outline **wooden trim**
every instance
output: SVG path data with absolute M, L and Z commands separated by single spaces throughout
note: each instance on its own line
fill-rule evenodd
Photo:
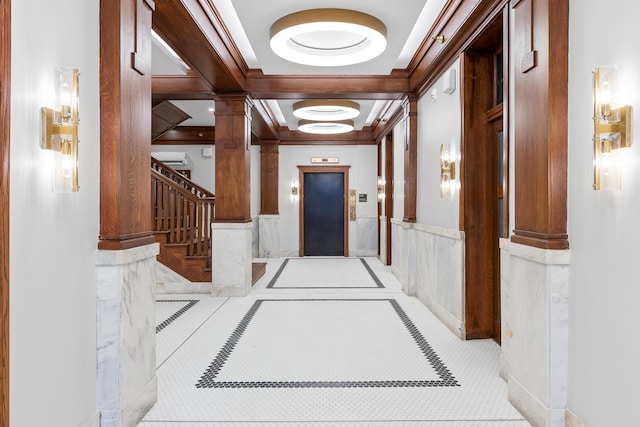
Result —
M 342 173 L 344 176 L 344 243 L 344 256 L 349 257 L 349 173 L 350 165 L 340 166 L 305 166 L 299 165 L 299 226 L 299 256 L 304 258 L 304 173 Z
M 404 193 L 404 211 L 403 222 L 416 223 L 417 207 L 417 173 L 418 129 L 418 105 L 417 98 L 411 96 L 406 99 L 404 106 L 405 130 L 404 173 L 405 182 Z
M 10 206 L 10 129 L 11 55 L 11 0 L 0 0 L 0 169 L 0 209 L 2 217 L 0 221 L 0 426 L 9 426 L 9 379 L 10 375 L 9 366 L 10 351 L 9 330 L 10 258 L 9 254 L 10 244 Z
M 386 261 L 386 265 L 391 265 L 392 261 L 392 234 L 391 219 L 393 215 L 394 205 L 394 199 L 393 195 L 394 191 L 394 184 L 393 180 L 394 176 L 394 133 L 391 132 L 387 134 L 385 142 L 385 212 L 386 222 L 386 250 L 387 256 Z
M 215 127 L 211 126 L 179 126 L 166 132 L 153 141 L 152 140 L 152 145 L 215 145 Z
M 196 75 L 189 74 L 185 76 L 167 75 L 156 75 L 152 76 L 152 98 L 154 103 L 166 100 L 212 100 L 214 94 L 212 86 L 207 81 Z
M 378 193 L 379 190 L 377 186 L 376 194 L 377 214 L 378 221 L 377 234 L 377 254 L 379 258 L 381 254 L 381 232 L 379 224 L 381 216 L 382 216 L 383 200 L 380 200 Z M 384 147 L 382 143 L 377 143 L 377 177 L 381 180 L 383 171 L 382 166 L 382 155 Z

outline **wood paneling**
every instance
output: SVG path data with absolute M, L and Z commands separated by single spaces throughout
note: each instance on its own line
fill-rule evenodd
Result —
M 386 252 L 387 254 L 386 265 L 391 265 L 392 261 L 392 233 L 391 220 L 393 216 L 394 204 L 394 199 L 393 195 L 394 191 L 394 184 L 393 180 L 394 174 L 394 136 L 393 131 L 386 135 L 385 144 L 385 205 L 386 227 Z
M 515 23 L 512 34 L 514 58 L 515 64 L 523 64 L 532 46 L 527 47 L 530 28 L 527 26 L 528 10 L 532 3 L 533 48 L 537 53 L 535 66 L 523 72 L 521 67 L 517 67 L 512 83 L 515 89 L 514 118 L 510 125 L 514 128 L 515 172 L 515 230 L 511 241 L 544 249 L 565 249 L 569 247 L 567 231 L 567 191 L 568 103 L 568 0 L 528 0 L 519 2 L 515 10 Z
M 497 308 L 494 303 L 494 284 L 498 278 L 495 262 L 498 256 L 497 188 L 498 184 L 497 147 L 491 125 L 487 119 L 487 111 L 493 107 L 494 75 L 493 55 L 484 53 L 467 53 L 462 56 L 461 67 L 461 94 L 463 102 L 463 121 L 460 174 L 461 186 L 461 197 L 460 228 L 465 234 L 465 330 L 467 339 L 492 337 L 494 326 L 494 312 Z
M 148 39 L 137 43 L 151 44 L 151 11 L 148 7 L 138 8 L 138 13 L 145 16 L 134 17 L 137 0 L 100 0 L 100 100 L 101 115 L 100 128 L 101 132 L 100 211 L 100 240 L 97 248 L 112 250 L 125 249 L 152 243 L 154 239 L 151 230 L 150 142 L 151 138 L 151 74 L 142 74 L 132 66 L 131 54 L 136 46 L 135 34 Z M 146 56 L 140 60 L 151 61 L 151 53 L 149 49 L 137 54 Z M 136 29 L 136 25 L 145 27 Z
M 217 98 L 215 102 L 216 134 L 215 156 L 215 183 L 216 207 L 215 222 L 251 222 L 250 203 L 250 156 L 251 134 L 251 110 L 254 103 L 245 95 L 231 95 Z
M 404 155 L 404 176 L 405 180 L 404 187 L 404 211 L 403 222 L 416 222 L 417 190 L 417 159 L 418 139 L 417 135 L 418 129 L 418 103 L 416 97 L 410 96 L 405 100 L 404 108 L 405 128 Z
M 261 205 L 261 209 L 260 213 L 266 215 L 279 215 L 279 146 L 277 141 L 261 142 L 261 193 L 260 197 Z
M 153 19 L 153 27 L 187 64 L 212 86 L 216 93 L 231 92 L 242 92 L 244 85 L 245 74 L 247 67 L 228 35 L 223 23 L 210 1 L 188 0 L 164 0 L 158 2 Z
M 299 172 L 299 256 L 304 257 L 304 175 L 307 173 L 342 173 L 344 177 L 344 200 L 343 204 L 344 208 L 344 256 L 349 257 L 349 173 L 350 165 L 345 166 L 298 166 Z
M 215 127 L 211 126 L 180 126 L 168 131 L 152 142 L 153 145 L 196 145 L 200 144 L 205 145 L 213 145 L 215 142 Z
M 152 111 L 152 136 L 151 134 L 152 141 L 156 139 L 164 133 L 172 129 L 191 117 L 186 113 L 175 105 L 168 101 L 163 101 L 153 106 Z
M 10 195 L 10 107 L 11 79 L 11 0 L 0 0 L 0 210 L 1 214 L 0 223 L 0 427 L 9 426 L 9 326 L 10 258 L 9 254 L 10 240 L 10 211 L 9 207 Z

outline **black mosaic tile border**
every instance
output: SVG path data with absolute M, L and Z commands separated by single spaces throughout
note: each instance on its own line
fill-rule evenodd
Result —
M 460 385 L 433 349 L 395 299 L 269 299 L 267 300 L 257 300 L 248 311 L 211 364 L 208 367 L 195 385 L 196 388 L 360 388 L 383 387 L 456 387 Z M 440 380 L 424 380 L 408 381 L 404 380 L 392 381 L 258 381 L 229 381 L 215 382 L 216 378 L 260 307 L 264 302 L 295 302 L 298 301 L 316 301 L 347 302 L 362 301 L 389 302 L 392 307 L 415 342 L 427 360 L 440 378 Z
M 157 300 L 157 302 L 186 302 L 187 304 L 164 321 L 156 327 L 156 334 L 161 331 L 178 318 L 194 306 L 200 300 Z
M 375 274 L 364 258 L 359 258 L 362 263 L 367 271 L 370 275 L 376 284 L 376 286 L 367 286 L 337 287 L 332 287 L 328 286 L 322 287 L 294 287 L 296 286 L 289 287 L 281 286 L 275 287 L 275 285 L 285 267 L 290 259 L 287 257 L 274 276 L 266 287 L 266 288 L 285 289 L 365 289 L 386 288 L 383 284 Z

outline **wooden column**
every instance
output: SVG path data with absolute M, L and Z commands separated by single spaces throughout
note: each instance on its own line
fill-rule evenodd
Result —
M 154 239 L 151 230 L 150 154 L 151 140 L 151 26 L 152 12 L 155 6 L 153 0 L 100 0 L 100 73 L 101 117 L 100 234 L 99 249 L 110 250 L 121 250 L 153 243 Z
M 1 214 L 0 223 L 0 426 L 9 426 L 9 308 L 9 270 L 10 264 L 9 251 L 10 239 L 9 203 L 10 183 L 10 131 L 11 51 L 11 0 L 0 0 L 0 210 Z
M 567 249 L 569 245 L 567 230 L 567 197 L 568 47 L 568 0 L 518 0 L 513 3 L 515 23 L 512 34 L 515 69 L 513 82 L 515 89 L 514 109 L 515 189 L 515 230 L 511 240 L 514 242 L 544 249 Z
M 216 121 L 215 144 L 216 155 L 215 180 L 216 209 L 215 222 L 251 222 L 250 201 L 250 156 L 251 134 L 251 110 L 254 104 L 246 94 L 219 96 L 215 102 L 215 115 Z
M 278 141 L 261 141 L 261 208 L 260 213 L 263 215 L 279 215 L 279 145 Z
M 417 151 L 418 141 L 417 137 L 418 107 L 417 98 L 409 95 L 403 103 L 405 126 L 404 161 L 404 175 L 405 179 L 404 188 L 404 214 L 403 221 L 412 223 L 416 222 L 417 186 Z
M 385 210 L 384 214 L 386 218 L 386 253 L 387 255 L 385 265 L 391 265 L 392 261 L 392 237 L 391 218 L 393 217 L 394 203 L 393 195 L 394 189 L 393 183 L 394 171 L 394 133 L 390 132 L 386 137 L 384 151 L 385 149 L 385 190 L 384 188 L 385 198 L 384 204 L 385 206 Z

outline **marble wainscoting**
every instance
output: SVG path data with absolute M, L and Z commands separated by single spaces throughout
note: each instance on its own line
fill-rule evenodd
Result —
M 254 259 L 260 257 L 260 250 L 259 246 L 260 240 L 260 225 L 259 216 L 252 216 L 252 255 Z
M 217 297 L 222 296 L 247 296 L 251 289 L 252 275 L 252 237 L 253 227 L 252 222 L 246 223 L 221 223 L 213 222 L 212 227 L 212 295 Z
M 374 257 L 378 255 L 378 221 L 377 217 L 357 217 L 356 222 L 356 245 L 355 256 L 360 257 Z
M 280 215 L 259 215 L 259 258 L 277 258 L 281 256 L 280 243 Z
M 415 233 L 411 232 L 414 224 L 395 219 L 391 219 L 392 235 L 392 264 L 391 268 L 392 272 L 400 282 L 404 293 L 411 296 L 416 296 L 416 248 Z
M 458 337 L 464 339 L 464 321 L 463 317 L 464 309 L 464 233 L 460 231 L 422 224 L 414 224 L 412 232 L 416 235 L 416 277 L 417 281 L 416 296 L 424 304 Z
M 97 251 L 97 350 L 98 406 L 102 427 L 124 427 L 135 426 L 155 403 L 157 399 L 157 383 L 155 365 L 156 352 L 155 313 L 155 293 L 156 285 L 155 270 L 156 256 L 159 252 L 158 244 L 144 246 L 120 251 Z
M 535 426 L 560 427 L 565 425 L 565 412 L 567 401 L 568 363 L 568 299 L 570 256 L 570 250 L 545 250 L 503 241 L 501 275 L 502 345 L 501 369 L 502 375 L 507 377 L 509 401 Z
M 383 265 L 386 265 L 387 257 L 387 217 L 381 216 L 379 220 L 380 236 L 380 253 L 379 258 Z
M 156 260 L 156 294 L 207 294 L 211 293 L 211 282 L 192 282 L 164 265 Z

